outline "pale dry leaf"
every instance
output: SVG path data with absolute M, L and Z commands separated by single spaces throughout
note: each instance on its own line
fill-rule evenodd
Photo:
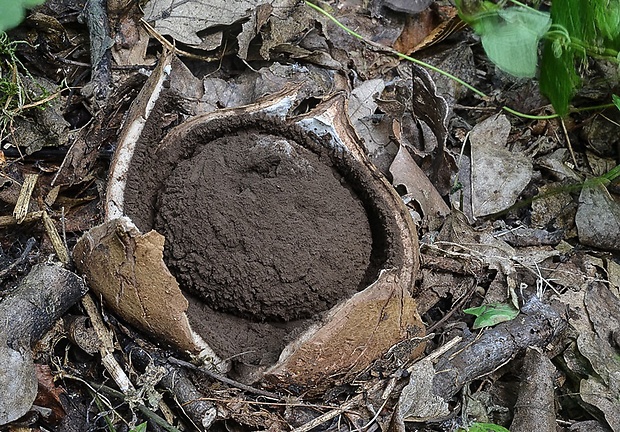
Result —
M 355 127 L 355 123 L 361 119 L 373 115 L 378 106 L 374 99 L 381 95 L 385 87 L 384 81 L 379 78 L 370 80 L 366 81 L 352 90 L 348 105 L 348 111 L 351 122 Z
M 378 169 L 385 175 L 389 176 L 389 168 L 400 147 L 396 144 L 392 138 L 393 130 L 393 120 L 388 116 L 384 116 L 362 118 L 353 125 L 358 135 L 363 142 L 369 158 Z
M 0 374 L 0 384 L 2 384 L 3 392 L 6 396 L 11 395 L 10 397 L 0 397 L 0 426 L 13 421 L 24 415 L 30 408 L 37 394 L 37 381 L 34 372 L 34 366 L 31 352 L 29 347 L 15 347 L 5 346 L 5 341 L 0 340 L 0 360 L 2 363 L 2 371 Z
M 154 0 L 147 3 L 144 9 L 144 19 L 150 23 L 157 32 L 164 35 L 169 35 L 179 42 L 194 46 L 202 47 L 203 39 L 197 33 L 219 26 L 227 26 L 244 19 L 248 18 L 256 7 L 267 2 L 259 0 L 235 0 L 229 1 L 207 0 Z
M 476 125 L 470 134 L 472 171 L 472 204 L 474 217 L 479 217 L 501 212 L 514 204 L 531 179 L 533 168 L 530 158 L 525 155 L 513 152 L 506 148 L 506 143 L 511 127 L 509 122 L 504 115 L 496 115 Z
M 409 382 L 402 391 L 398 404 L 398 414 L 404 421 L 413 422 L 419 422 L 438 419 L 447 416 L 450 412 L 448 404 L 443 398 L 435 393 L 433 386 L 433 380 L 436 373 L 432 361 L 424 359 L 415 364 L 412 370 L 409 378 Z
M 584 187 L 581 192 L 579 200 L 579 205 L 575 219 L 580 243 L 585 245 L 603 249 L 620 250 L 620 201 L 609 193 L 605 186 L 601 184 L 593 186 Z
M 584 402 L 598 408 L 603 414 L 612 431 L 620 431 L 620 406 L 618 392 L 612 391 L 595 377 L 591 377 L 580 382 L 580 395 Z M 617 375 L 616 379 L 620 379 Z

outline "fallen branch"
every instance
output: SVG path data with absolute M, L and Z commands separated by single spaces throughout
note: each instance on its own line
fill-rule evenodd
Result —
M 13 421 L 25 414 L 31 407 L 37 392 L 37 379 L 35 375 L 32 353 L 30 347 L 44 335 L 64 313 L 84 295 L 87 289 L 82 279 L 73 273 L 55 265 L 40 264 L 33 267 L 31 271 L 21 282 L 16 290 L 5 297 L 0 304 L 0 378 L 0 425 Z
M 465 340 L 441 358 L 435 366 L 436 375 L 433 380 L 433 386 L 436 394 L 447 400 L 456 394 L 467 383 L 491 373 L 517 356 L 524 353 L 527 348 L 531 346 L 544 348 L 556 341 L 567 326 L 567 321 L 548 305 L 544 304 L 536 297 L 532 297 L 521 309 L 522 313 L 515 319 L 484 331 L 476 336 Z

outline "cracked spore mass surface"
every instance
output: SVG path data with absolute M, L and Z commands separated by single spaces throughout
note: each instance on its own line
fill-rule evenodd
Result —
M 155 228 L 166 236 L 165 260 L 179 281 L 215 309 L 260 321 L 268 320 L 287 321 L 309 317 L 332 306 L 353 293 L 360 287 L 370 260 L 372 243 L 369 222 L 361 202 L 343 183 L 328 159 L 322 161 L 319 155 L 284 137 L 251 130 L 214 139 L 190 158 L 179 162 L 158 194 Z

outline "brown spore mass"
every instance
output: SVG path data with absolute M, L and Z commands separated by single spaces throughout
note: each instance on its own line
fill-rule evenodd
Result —
M 310 317 L 333 306 L 341 299 L 348 297 L 360 287 L 370 262 L 372 239 L 367 216 L 361 202 L 346 185 L 329 160 L 303 147 L 291 139 L 256 130 L 247 130 L 212 139 L 190 158 L 180 161 L 167 178 L 165 185 L 158 193 L 154 228 L 166 236 L 165 261 L 181 284 L 203 300 L 214 309 L 259 321 L 288 321 Z
M 376 180 L 348 153 L 329 150 L 317 136 L 312 136 L 295 126 L 265 116 L 243 115 L 204 122 L 197 117 L 169 131 L 157 115 L 151 115 L 131 161 L 124 198 L 124 210 L 143 233 L 155 228 L 166 236 L 165 261 L 188 294 L 188 317 L 193 328 L 224 358 L 233 357 L 237 368 L 274 364 L 283 348 L 313 322 L 316 314 L 343 300 L 375 279 L 380 268 L 400 265 L 402 258 L 390 251 L 398 250 L 397 228 L 389 222 L 389 209 L 376 200 Z M 161 103 L 154 109 L 163 113 L 175 108 Z M 239 379 L 248 380 L 244 372 L 240 372 Z

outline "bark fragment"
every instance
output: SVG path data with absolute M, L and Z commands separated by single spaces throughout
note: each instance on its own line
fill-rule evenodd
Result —
M 549 359 L 538 348 L 528 348 L 526 353 L 521 375 L 525 379 L 521 382 L 519 394 L 514 410 L 514 417 L 510 428 L 511 432 L 523 432 L 535 430 L 542 432 L 556 432 L 556 423 L 553 376 L 555 372 L 555 368 Z

